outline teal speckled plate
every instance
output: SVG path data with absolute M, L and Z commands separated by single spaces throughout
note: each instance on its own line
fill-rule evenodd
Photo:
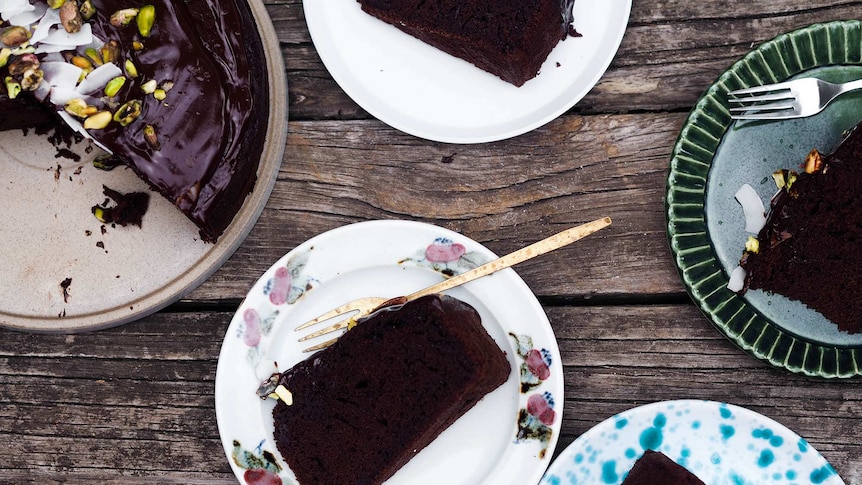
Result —
M 569 445 L 552 464 L 540 485 L 617 485 L 623 481 L 636 460 L 648 449 L 660 451 L 710 485 L 752 485 L 756 484 L 791 485 L 844 485 L 843 481 L 829 462 L 803 438 L 779 423 L 750 410 L 729 404 L 711 401 L 681 400 L 658 402 L 631 409 L 609 418 L 589 430 Z
M 847 93 L 818 115 L 803 119 L 767 122 L 735 122 L 730 119 L 726 97 L 729 90 L 783 81 L 790 78 L 816 76 L 836 82 L 862 78 L 862 21 L 840 21 L 814 25 L 783 35 L 763 44 L 738 61 L 710 86 L 689 115 L 672 153 L 666 201 L 669 240 L 675 260 L 689 294 L 715 326 L 734 343 L 754 356 L 775 366 L 806 375 L 831 378 L 862 375 L 862 335 L 847 334 L 813 310 L 779 295 L 750 290 L 743 298 L 726 288 L 730 272 L 736 267 L 746 239 L 742 209 L 733 195 L 745 182 L 755 188 L 766 206 L 776 189 L 770 175 L 777 168 L 797 168 L 812 148 L 829 153 L 839 141 L 844 131 L 862 120 L 862 93 Z

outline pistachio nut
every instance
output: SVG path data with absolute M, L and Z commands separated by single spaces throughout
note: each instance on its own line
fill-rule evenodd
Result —
M 100 66 L 104 64 L 104 62 L 100 51 L 92 47 L 85 48 L 85 56 L 91 61 L 94 66 Z
M 57 9 L 61 7 L 65 4 L 66 0 L 48 0 L 47 2 L 49 7 L 52 9 Z
M 15 58 L 15 59 L 8 63 L 8 67 L 9 75 L 14 76 L 18 76 L 31 69 L 38 69 L 40 65 L 40 61 L 35 54 L 26 54 Z
M 99 111 L 96 107 L 88 105 L 83 99 L 75 98 L 66 102 L 64 106 L 64 110 L 71 115 L 81 118 L 86 118 L 97 113 Z
M 70 59 L 70 63 L 82 69 L 87 70 L 92 70 L 94 67 L 91 60 L 83 56 L 74 56 Z
M 122 9 L 115 12 L 111 15 L 109 21 L 112 26 L 119 28 L 125 27 L 130 24 L 132 20 L 134 20 L 138 13 L 138 9 L 134 8 L 129 8 L 125 9 Z
M 10 76 L 7 76 L 4 81 L 6 89 L 6 93 L 9 99 L 15 99 L 21 91 L 21 87 L 19 83 L 15 79 Z
M 759 242 L 757 238 L 753 236 L 749 235 L 745 243 L 745 250 L 751 253 L 755 253 L 755 254 L 759 252 Z
M 133 78 L 137 78 L 139 74 L 136 66 L 131 59 L 126 59 L 124 65 L 126 73 L 129 77 Z
M 83 19 L 78 8 L 77 0 L 67 0 L 59 9 L 59 14 L 61 23 L 67 33 L 75 33 L 79 32 L 83 23 Z
M 98 206 L 94 206 L 93 208 L 92 206 L 92 212 L 96 218 L 97 219 L 101 222 L 105 223 L 109 222 L 105 214 L 105 210 L 102 208 Z
M 149 37 L 153 26 L 155 22 L 155 6 L 147 4 L 141 7 L 136 18 L 136 21 L 139 32 L 144 38 Z
M 804 164 L 804 171 L 807 173 L 812 174 L 817 172 L 821 169 L 823 160 L 821 155 L 817 149 L 812 149 L 806 157 Z
M 8 48 L 4 47 L 4 48 L 0 49 L 0 68 L 5 67 L 12 54 L 12 50 Z
M 139 41 L 133 41 L 132 43 L 132 47 L 134 51 L 139 51 L 143 49 L 144 48 L 143 44 Z
M 113 118 L 112 114 L 108 111 L 100 111 L 86 118 L 83 123 L 83 127 L 88 130 L 93 129 L 103 129 L 107 127 Z
M 155 150 L 160 150 L 160 144 L 156 130 L 153 125 L 148 124 L 144 126 L 143 132 L 145 140 L 149 146 Z
M 142 91 L 146 94 L 153 94 L 157 87 L 158 86 L 156 80 L 152 79 L 151 79 L 141 85 L 141 87 Z
M 16 47 L 22 45 L 30 39 L 30 31 L 26 28 L 22 26 L 11 26 L 4 29 L 0 33 L 0 42 L 9 47 Z
M 153 94 L 154 98 L 160 101 L 163 101 L 166 97 L 167 94 L 165 90 L 161 88 L 156 88 L 152 94 Z
M 105 95 L 109 97 L 113 97 L 117 95 L 124 84 L 125 84 L 126 80 L 125 76 L 117 76 L 109 81 L 106 85 L 104 89 Z
M 119 108 L 112 118 L 123 126 L 127 126 L 140 116 L 142 109 L 142 103 L 138 100 L 130 100 Z
M 96 8 L 91 0 L 84 0 L 79 7 L 79 11 L 83 19 L 89 21 L 96 13 Z
M 115 39 L 111 39 L 102 46 L 99 51 L 101 58 L 104 63 L 111 63 L 116 62 L 119 56 L 120 49 L 119 48 L 119 44 Z
M 27 91 L 35 91 L 39 86 L 44 78 L 44 74 L 42 70 L 37 68 L 33 68 L 24 72 L 22 78 L 20 82 L 22 90 Z

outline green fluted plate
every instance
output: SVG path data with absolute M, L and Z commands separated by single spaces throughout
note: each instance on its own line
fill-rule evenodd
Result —
M 766 206 L 776 189 L 770 175 L 777 168 L 797 168 L 813 147 L 826 154 L 838 144 L 844 131 L 862 121 L 862 93 L 845 94 L 818 115 L 803 119 L 767 122 L 741 122 L 731 120 L 725 94 L 735 89 L 783 81 L 791 78 L 815 76 L 835 82 L 862 78 L 862 21 L 840 21 L 814 25 L 779 36 L 755 49 L 724 72 L 707 90 L 694 107 L 681 131 L 671 157 L 666 203 L 668 232 L 672 252 L 686 288 L 692 298 L 717 329 L 737 345 L 755 357 L 775 366 L 805 375 L 829 378 L 846 378 L 862 374 L 862 334 L 851 335 L 843 332 L 817 312 L 782 296 L 755 290 L 740 296 L 726 288 L 730 272 L 737 266 L 746 238 L 743 212 L 733 195 L 745 182 L 755 188 Z

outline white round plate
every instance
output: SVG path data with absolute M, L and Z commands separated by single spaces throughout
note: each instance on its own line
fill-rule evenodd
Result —
M 241 484 L 297 484 L 293 474 L 278 452 L 273 440 L 272 400 L 261 401 L 255 393 L 260 383 L 274 372 L 284 371 L 309 356 L 301 351 L 316 341 L 299 343 L 293 328 L 317 315 L 353 299 L 368 296 L 392 297 L 410 293 L 439 281 L 447 274 L 458 274 L 497 257 L 483 246 L 457 233 L 433 225 L 404 221 L 371 221 L 345 226 L 315 237 L 292 250 L 269 269 L 252 288 L 230 324 L 220 354 L 216 377 L 215 400 L 219 432 L 230 464 Z M 388 480 L 386 485 L 461 484 L 537 484 L 546 469 L 559 435 L 562 417 L 563 377 L 558 346 L 544 311 L 528 287 L 513 270 L 507 269 L 452 290 L 447 293 L 476 307 L 489 334 L 506 353 L 513 369 L 507 382 L 489 394 Z
M 626 28 L 632 0 L 575 1 L 573 26 L 583 37 L 569 37 L 557 45 L 542 67 L 538 76 L 518 88 L 458 58 L 449 55 L 363 12 L 357 0 L 333 1 L 303 0 L 306 21 L 315 47 L 327 69 L 344 91 L 361 107 L 390 126 L 419 137 L 436 141 L 456 143 L 477 143 L 506 139 L 530 131 L 558 117 L 585 96 L 604 73 L 617 51 Z
M 542 481 L 542 485 L 611 485 L 621 483 L 637 459 L 648 449 L 660 451 L 710 485 L 801 484 L 839 485 L 844 483 L 830 464 L 807 441 L 777 422 L 747 409 L 720 402 L 693 400 L 680 400 L 653 403 L 632 409 L 611 417 L 581 435 L 558 456 Z
M 287 84 L 274 30 L 261 0 L 248 0 L 266 53 L 269 78 L 270 109 L 266 139 L 258 168 L 256 184 L 231 224 L 215 244 L 201 242 L 197 227 L 161 196 L 153 192 L 141 228 L 104 225 L 91 214 L 91 207 L 104 202 L 103 185 L 124 193 L 150 189 L 127 168 L 120 167 L 108 172 L 93 168 L 92 159 L 101 152 L 84 142 L 68 147 L 82 158 L 78 160 L 55 157 L 59 150 L 45 137 L 36 135 L 31 129 L 25 137 L 19 129 L 0 133 L 0 198 L 4 205 L 0 215 L 0 231 L 5 243 L 0 259 L 4 274 L 0 281 L 0 327 L 39 332 L 76 332 L 94 330 L 130 322 L 156 311 L 177 300 L 199 285 L 222 265 L 240 245 L 256 222 L 268 199 L 281 164 L 287 123 Z M 71 282 L 65 295 L 61 283 L 67 279 Z

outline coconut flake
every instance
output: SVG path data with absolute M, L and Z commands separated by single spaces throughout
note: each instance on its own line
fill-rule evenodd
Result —
M 72 64 L 62 61 L 50 61 L 48 62 L 42 62 L 40 66 L 43 72 L 45 81 L 52 86 L 68 88 L 74 90 L 84 70 Z
M 744 286 L 744 282 L 747 274 L 745 270 L 741 266 L 737 266 L 731 273 L 729 281 L 727 287 L 730 291 L 738 292 L 742 290 Z
M 762 201 L 754 189 L 749 184 L 745 184 L 735 193 L 735 198 L 742 206 L 746 222 L 745 227 L 745 231 L 754 234 L 758 233 L 764 226 L 766 222 L 765 209 Z
M 78 32 L 72 33 L 65 32 L 65 29 L 52 29 L 45 38 L 41 41 L 36 49 L 36 53 L 58 52 L 89 44 L 93 42 L 92 28 L 89 23 L 85 23 Z
M 13 26 L 21 26 L 29 28 L 34 23 L 40 20 L 44 15 L 47 10 L 47 5 L 43 4 L 34 5 L 34 9 L 17 14 L 5 19 Z
M 29 0 L 0 0 L 0 17 L 5 20 L 7 20 L 23 13 L 34 10 L 34 6 L 30 4 Z
M 77 87 L 76 91 L 81 94 L 91 94 L 99 90 L 104 88 L 111 79 L 123 75 L 123 71 L 113 63 L 109 62 L 102 65 L 90 72 Z
M 48 9 L 41 18 L 38 24 L 32 34 L 30 40 L 31 45 L 36 45 L 42 42 L 49 34 L 52 27 L 60 24 L 59 11 L 58 9 Z
M 83 126 L 80 121 L 65 111 L 58 111 L 58 115 L 66 122 L 69 127 L 83 135 L 87 139 L 100 148 L 110 154 L 112 152 L 92 137 Z

